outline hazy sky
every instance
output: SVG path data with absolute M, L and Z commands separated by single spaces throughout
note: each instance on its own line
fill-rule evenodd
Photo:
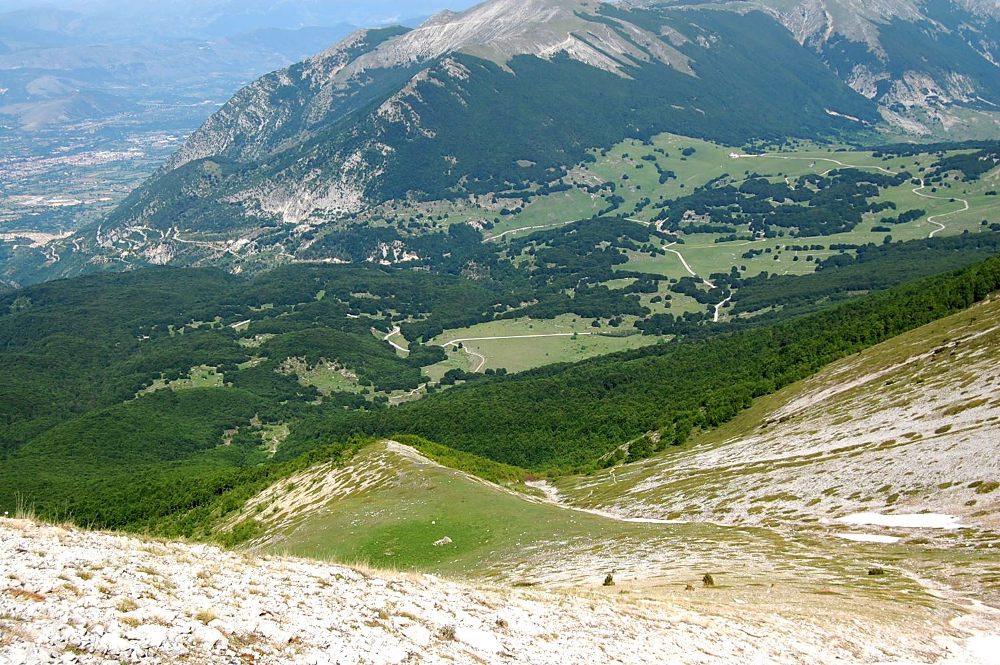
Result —
M 332 27 L 341 24 L 364 27 L 403 22 L 411 25 L 423 18 L 444 9 L 460 10 L 475 4 L 477 0 L 0 0 L 0 17 L 9 10 L 53 8 L 71 12 L 80 18 L 45 11 L 32 13 L 30 19 L 19 14 L 16 23 L 19 28 L 47 30 L 79 35 L 84 33 L 109 38 L 188 37 L 212 39 L 264 28 Z
M 444 9 L 461 9 L 475 4 L 474 0 L 171 0 L 167 2 L 163 0 L 0 0 L 0 12 L 11 9 L 47 6 L 87 13 L 119 13 L 123 15 L 154 13 L 160 15 L 174 14 L 187 16 L 209 14 L 219 11 L 236 12 L 244 11 L 259 12 L 275 11 L 280 14 L 291 9 L 326 17 L 338 17 L 342 20 L 352 22 L 424 15 Z

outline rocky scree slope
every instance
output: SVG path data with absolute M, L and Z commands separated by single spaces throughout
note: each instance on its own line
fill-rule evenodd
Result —
M 993 552 L 1000 544 L 1000 462 L 996 453 L 1000 436 L 1000 300 L 993 298 L 965 311 L 927 325 L 832 364 L 814 376 L 758 401 L 753 407 L 719 429 L 695 438 L 688 447 L 587 477 L 568 478 L 557 482 L 564 498 L 577 505 L 632 516 L 712 522 L 723 525 L 764 527 L 795 537 L 825 541 L 850 541 L 908 548 L 903 564 L 977 601 L 1000 605 Z
M 192 663 L 369 663 L 460 662 L 545 664 L 574 662 L 645 663 L 773 662 L 777 663 L 980 662 L 975 650 L 990 645 L 965 630 L 942 625 L 948 614 L 927 615 L 918 609 L 922 632 L 909 630 L 904 617 L 885 618 L 859 625 L 838 622 L 821 612 L 811 621 L 795 621 L 769 608 L 749 614 L 744 605 L 719 601 L 678 603 L 642 594 L 618 593 L 614 588 L 575 592 L 480 588 L 430 577 L 371 572 L 289 558 L 250 558 L 205 546 L 143 540 L 2 518 L 0 522 L 0 662 L 17 664 L 43 662 L 82 663 L 129 662 Z M 943 627 L 933 638 L 926 635 L 928 619 Z M 724 591 L 697 592 L 687 597 L 726 596 Z
M 790 520 L 813 521 L 866 510 L 915 513 L 944 512 L 957 516 L 963 524 L 995 532 L 1000 526 L 1000 460 L 995 453 L 1000 439 L 1000 300 L 994 297 L 957 314 L 919 328 L 829 365 L 817 374 L 761 400 L 730 423 L 696 438 L 691 445 L 646 461 L 573 481 L 568 479 L 564 489 L 604 507 L 644 516 L 693 518 L 732 524 L 773 524 Z M 676 506 L 699 506 L 697 512 L 675 511 Z

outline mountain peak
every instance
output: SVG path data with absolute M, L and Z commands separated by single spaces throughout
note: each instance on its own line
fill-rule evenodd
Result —
M 925 21 L 933 22 L 933 16 L 939 11 L 960 11 L 982 17 L 1000 18 L 1000 5 L 994 0 L 955 0 L 949 9 L 946 3 L 930 3 L 919 0 L 881 0 L 875 3 L 868 0 L 770 0 L 756 0 L 755 5 L 779 19 L 796 37 L 802 43 L 823 44 L 838 36 L 867 45 L 873 52 L 883 52 L 880 40 L 882 27 L 895 20 L 913 23 Z
M 549 59 L 559 54 L 614 73 L 623 74 L 622 66 L 649 61 L 651 57 L 684 70 L 688 69 L 687 57 L 661 42 L 656 35 L 631 24 L 627 27 L 629 38 L 625 38 L 604 20 L 593 19 L 603 3 L 599 0 L 490 0 L 462 12 L 445 11 L 434 16 L 421 26 L 359 58 L 342 72 L 342 77 L 352 77 L 368 69 L 396 67 L 431 60 L 453 52 L 460 52 L 486 59 L 503 66 L 516 56 L 529 54 Z

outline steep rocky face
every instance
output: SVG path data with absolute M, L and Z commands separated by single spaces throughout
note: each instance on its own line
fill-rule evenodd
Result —
M 855 0 L 803 0 L 792 2 L 762 0 L 758 3 L 784 24 L 799 42 L 817 51 L 830 66 L 859 93 L 879 103 L 881 116 L 889 123 L 912 134 L 927 134 L 933 131 L 948 130 L 961 123 L 959 111 L 962 107 L 992 111 L 1000 110 L 1000 4 L 986 0 L 881 0 L 874 2 Z
M 801 43 L 820 45 L 837 36 L 845 37 L 851 41 L 863 43 L 875 49 L 879 48 L 879 25 L 898 18 L 910 21 L 916 21 L 925 19 L 919 10 L 917 0 L 880 0 L 876 2 L 865 2 L 861 0 L 794 0 L 790 2 L 780 2 L 772 0 L 762 0 L 759 4 L 775 14 Z
M 338 44 L 299 64 L 269 74 L 242 89 L 197 131 L 188 140 L 165 166 L 164 170 L 176 169 L 192 161 L 212 156 L 244 161 L 257 160 L 280 148 L 281 144 L 301 139 L 317 123 L 332 121 L 350 111 L 358 101 L 351 99 L 352 90 L 345 86 L 341 74 L 353 60 L 384 42 L 405 33 L 403 27 L 379 30 L 364 30 L 354 33 Z
M 617 23 L 627 29 L 624 35 L 613 26 L 594 19 L 601 9 L 599 0 L 496 0 L 482 4 L 462 13 L 445 12 L 434 17 L 424 25 L 358 59 L 344 74 L 349 76 L 365 69 L 401 66 L 409 63 L 426 61 L 453 52 L 467 53 L 504 65 L 517 55 L 531 55 L 549 59 L 563 53 L 573 59 L 592 66 L 621 74 L 622 67 L 653 59 L 686 67 L 686 57 L 658 39 L 658 35 L 623 21 Z

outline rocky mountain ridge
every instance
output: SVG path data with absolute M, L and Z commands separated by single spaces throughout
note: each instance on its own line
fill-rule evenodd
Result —
M 419 97 L 418 84 L 435 80 L 434 60 L 456 53 L 474 55 L 504 66 L 515 56 L 534 56 L 550 59 L 562 53 L 571 59 L 623 76 L 623 67 L 655 59 L 691 74 L 688 57 L 660 40 L 659 36 L 623 21 L 617 22 L 628 31 L 624 37 L 607 24 L 587 18 L 601 3 L 593 0 L 494 0 L 460 13 L 442 12 L 414 30 L 360 31 L 298 66 L 276 72 L 241 90 L 229 104 L 210 119 L 164 167 L 170 171 L 197 159 L 221 155 L 246 162 L 286 148 L 292 132 L 284 126 L 295 109 L 294 104 L 273 105 L 273 98 L 289 87 L 306 87 L 314 96 L 301 100 L 305 125 L 327 123 L 345 114 L 345 94 L 365 84 L 365 75 L 374 70 L 418 68 L 411 78 L 378 107 L 377 116 L 393 122 L 419 124 L 419 119 L 406 115 L 408 97 Z M 444 72 L 461 81 L 470 73 L 452 58 L 443 60 Z M 679 44 L 688 41 L 677 32 L 669 36 Z M 271 138 L 280 129 L 286 140 L 282 143 Z
M 913 135 L 925 135 L 940 127 L 946 129 L 963 123 L 956 106 L 997 111 L 998 77 L 1000 73 L 1000 42 L 997 29 L 1000 24 L 1000 5 L 986 0 L 883 0 L 879 2 L 863 2 L 859 0 L 804 0 L 790 4 L 764 0 L 757 5 L 780 20 L 800 43 L 813 49 L 859 93 L 878 102 L 882 116 L 887 123 Z M 970 60 L 951 71 L 942 56 L 946 48 L 950 53 L 949 59 L 959 60 L 958 51 L 964 52 Z

